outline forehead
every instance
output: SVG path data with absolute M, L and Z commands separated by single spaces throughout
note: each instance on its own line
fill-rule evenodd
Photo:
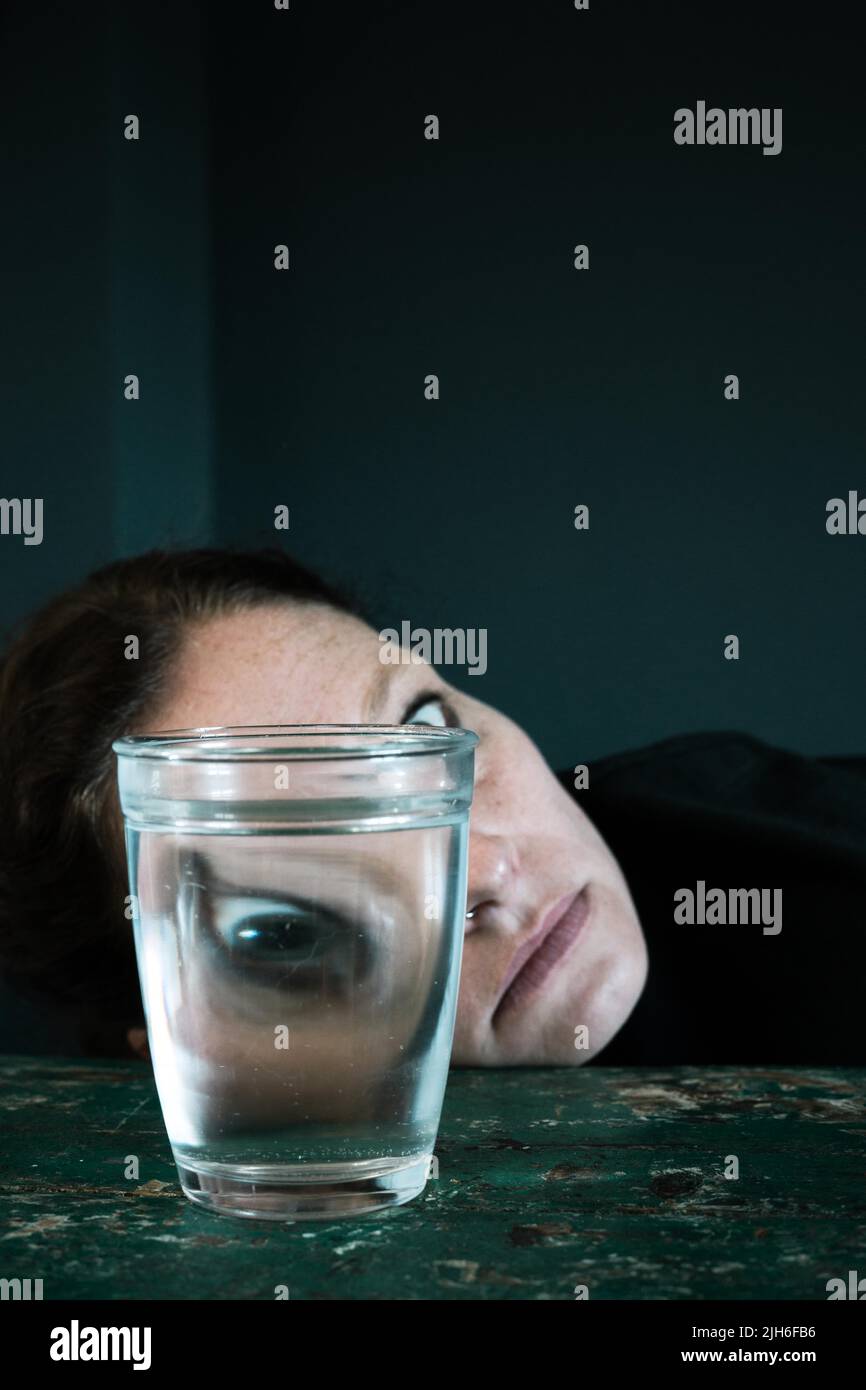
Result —
M 165 729 L 229 724 L 349 722 L 373 721 L 372 707 L 391 668 L 380 664 L 378 634 L 364 622 L 319 603 L 289 603 L 245 610 L 189 625 L 165 694 L 148 718 L 148 727 Z

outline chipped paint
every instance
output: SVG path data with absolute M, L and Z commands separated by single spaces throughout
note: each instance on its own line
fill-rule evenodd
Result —
M 442 1176 L 419 1199 L 384 1216 L 326 1223 L 311 1230 L 301 1222 L 266 1226 L 209 1214 L 180 1193 L 149 1070 L 136 1062 L 96 1066 L 39 1058 L 0 1060 L 4 1099 L 16 1120 L 6 1128 L 2 1274 L 6 1277 L 44 1276 L 72 1298 L 273 1298 L 275 1285 L 288 1284 L 292 1299 L 573 1299 L 575 1283 L 588 1283 L 591 1298 L 823 1298 L 827 1272 L 858 1267 L 862 1252 L 866 1071 L 805 1068 L 619 1068 L 459 1069 L 451 1073 L 437 1148 Z M 123 1178 L 123 1156 L 136 1153 L 145 1181 L 134 1184 Z M 740 1160 L 740 1179 L 724 1178 L 725 1157 L 733 1152 Z

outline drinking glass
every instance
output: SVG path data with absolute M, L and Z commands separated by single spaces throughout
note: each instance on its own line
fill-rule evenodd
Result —
M 278 1220 L 352 1215 L 409 1201 L 424 1189 L 436 1137 L 453 1041 L 466 905 L 468 825 L 477 738 L 470 730 L 419 725 L 298 725 L 207 728 L 124 738 L 114 742 L 125 831 L 136 954 L 156 1086 L 182 1189 L 192 1201 L 219 1212 Z

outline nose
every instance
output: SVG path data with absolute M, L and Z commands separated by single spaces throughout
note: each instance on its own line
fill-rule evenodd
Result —
M 467 907 L 467 932 L 477 927 L 481 909 L 488 904 L 495 905 L 504 901 L 517 876 L 518 868 L 518 855 L 514 843 L 506 837 L 479 833 L 470 833 L 469 844 Z

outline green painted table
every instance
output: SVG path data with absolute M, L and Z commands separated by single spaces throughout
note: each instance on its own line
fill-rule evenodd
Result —
M 415 1202 L 384 1214 L 324 1223 L 278 1225 L 208 1215 L 180 1194 L 149 1067 L 145 1064 L 0 1058 L 0 1115 L 3 1161 L 0 1278 L 43 1278 L 44 1299 L 274 1298 L 275 1285 L 287 1285 L 291 1299 L 491 1299 L 572 1300 L 576 1285 L 586 1285 L 592 1299 L 826 1298 L 826 1280 L 866 1266 L 866 1070 L 751 1068 L 457 1070 L 451 1073 L 437 1148 L 439 1174 Z M 132 1153 L 139 1158 L 139 1179 L 124 1178 L 124 1163 Z M 730 1155 L 739 1159 L 739 1179 L 724 1177 Z

